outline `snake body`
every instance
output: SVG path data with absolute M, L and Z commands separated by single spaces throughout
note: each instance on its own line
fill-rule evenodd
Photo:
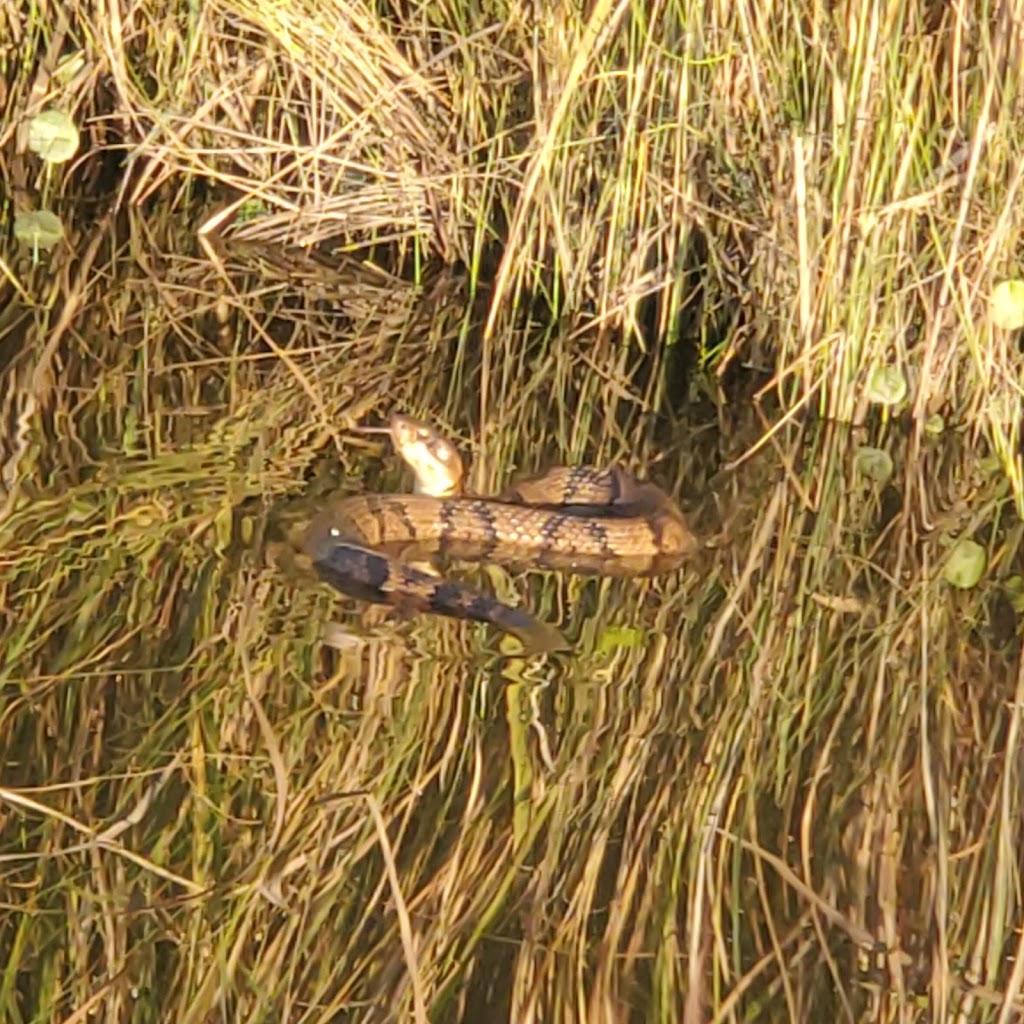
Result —
M 409 563 L 438 555 L 464 560 L 491 562 L 514 568 L 536 568 L 615 577 L 653 576 L 674 570 L 698 545 L 676 503 L 662 490 L 621 468 L 559 467 L 517 485 L 495 498 L 446 495 L 460 486 L 462 467 L 436 430 L 407 417 L 393 417 L 390 431 L 399 451 L 435 493 L 350 495 L 332 501 L 311 521 L 302 545 L 321 578 L 343 593 L 367 601 L 488 623 L 517 635 L 532 650 L 552 650 L 566 647 L 561 633 L 522 610 L 504 604 L 490 596 Z M 438 470 L 453 467 L 443 485 L 436 483 Z

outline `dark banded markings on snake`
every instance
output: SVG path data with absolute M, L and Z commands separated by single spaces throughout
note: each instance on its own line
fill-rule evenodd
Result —
M 442 502 L 439 513 L 442 524 L 438 541 L 439 551 L 444 553 L 460 546 L 469 539 L 479 547 L 481 559 L 497 549 L 502 538 L 493 504 L 482 500 L 448 499 Z

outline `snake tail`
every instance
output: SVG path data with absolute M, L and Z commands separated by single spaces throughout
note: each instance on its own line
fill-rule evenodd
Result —
M 323 581 L 347 596 L 371 603 L 387 604 L 406 612 L 428 612 L 464 620 L 486 623 L 517 636 L 526 649 L 535 652 L 565 650 L 570 648 L 559 630 L 536 619 L 523 609 L 505 605 L 496 599 L 450 579 L 442 578 L 381 553 L 344 540 L 335 538 L 310 552 L 315 570 Z

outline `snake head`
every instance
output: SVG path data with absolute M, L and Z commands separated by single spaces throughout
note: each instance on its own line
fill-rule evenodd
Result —
M 415 492 L 434 497 L 451 497 L 461 490 L 464 472 L 463 462 L 455 446 L 434 428 L 427 424 L 405 415 L 396 413 L 391 418 L 389 428 L 393 444 L 401 457 L 412 469 L 416 478 Z

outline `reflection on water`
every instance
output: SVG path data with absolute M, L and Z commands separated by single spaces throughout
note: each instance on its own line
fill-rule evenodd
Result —
M 343 931 L 347 945 L 294 981 L 297 989 L 342 1006 L 392 1007 L 410 991 L 401 933 L 409 928 L 429 998 L 522 1008 L 527 976 L 556 960 L 616 974 L 632 1005 L 646 1006 L 665 971 L 765 971 L 767 921 L 774 923 L 782 956 L 819 963 L 827 946 L 857 1002 L 882 985 L 918 991 L 936 954 L 932 936 L 935 879 L 981 903 L 1016 877 L 999 844 L 1015 825 L 1019 648 L 1017 522 L 997 471 L 955 439 L 915 441 L 895 425 L 879 423 L 858 431 L 787 427 L 713 484 L 720 529 L 712 545 L 677 573 L 658 580 L 601 580 L 456 568 L 454 573 L 564 629 L 573 650 L 542 658 L 518 656 L 511 641 L 486 628 L 427 616 L 375 622 L 310 579 L 290 579 L 247 549 L 144 546 L 138 533 L 101 546 L 83 533 L 75 568 L 20 594 L 20 608 L 36 625 L 3 654 L 5 904 L 35 914 L 34 934 L 63 948 L 72 876 L 83 940 L 121 941 L 155 927 L 171 941 L 202 931 L 211 955 L 191 968 L 220 978 L 227 950 L 253 964 L 271 941 L 307 949 Z M 941 578 L 950 539 L 969 534 L 987 549 L 989 569 L 977 589 L 958 592 Z M 944 941 L 952 956 L 967 953 L 984 924 L 969 915 L 950 918 Z M 865 444 L 888 452 L 894 470 L 887 480 L 861 473 L 856 452 Z M 140 962 L 132 982 L 154 993 L 153 967 Z M 180 976 L 172 943 L 159 970 Z

